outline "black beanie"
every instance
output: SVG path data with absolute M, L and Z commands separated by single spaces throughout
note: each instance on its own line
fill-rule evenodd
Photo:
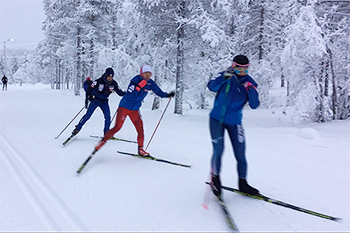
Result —
M 109 76 L 114 77 L 114 70 L 111 68 L 107 68 L 105 72 L 106 77 Z
M 235 62 L 238 66 L 240 65 L 244 66 L 249 64 L 249 60 L 246 56 L 242 55 L 238 55 L 234 57 L 233 62 Z

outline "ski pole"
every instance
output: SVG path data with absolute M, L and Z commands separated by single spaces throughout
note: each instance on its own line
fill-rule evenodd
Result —
M 57 139 L 64 131 L 71 123 L 81 112 L 85 107 L 85 105 L 74 117 L 67 125 L 61 132 L 57 137 L 54 138 Z
M 166 111 L 168 107 L 171 100 L 171 97 L 170 97 L 165 109 L 164 110 L 162 115 L 153 133 L 147 145 L 145 150 L 147 150 L 148 147 L 150 143 L 153 138 L 153 136 L 154 136 L 157 129 Z
M 112 123 L 118 111 L 118 108 L 117 108 L 111 120 L 111 124 Z
M 211 192 L 210 191 L 211 185 L 207 185 L 204 198 L 202 205 L 202 207 L 208 210 L 209 208 L 209 201 Z M 211 177 L 211 173 L 209 173 L 208 180 L 212 180 L 210 179 Z M 212 182 L 208 182 L 209 184 Z

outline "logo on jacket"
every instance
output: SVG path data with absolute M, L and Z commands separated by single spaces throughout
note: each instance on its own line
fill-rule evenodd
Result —
M 114 85 L 109 85 L 109 90 L 112 92 L 114 89 Z
M 100 84 L 99 86 L 99 90 L 101 93 L 104 87 L 104 84 Z
M 128 92 L 130 92 L 130 93 L 134 91 L 135 87 L 136 86 L 132 85 L 128 88 Z

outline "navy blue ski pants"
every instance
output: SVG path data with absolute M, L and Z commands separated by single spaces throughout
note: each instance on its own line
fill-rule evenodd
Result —
M 237 169 L 239 178 L 245 179 L 247 175 L 247 162 L 245 156 L 245 141 L 244 130 L 242 125 L 238 125 L 224 124 L 219 121 L 215 119 L 210 117 L 210 123 L 209 121 L 210 128 L 210 132 L 212 141 L 213 149 L 213 153 L 211 161 L 211 172 L 216 175 L 220 175 L 222 157 L 224 148 L 224 134 L 226 129 L 230 138 L 233 149 L 234 154 L 237 162 Z
M 110 114 L 110 110 L 108 102 L 108 98 L 107 100 L 98 99 L 96 98 L 90 103 L 86 113 L 81 119 L 76 127 L 76 129 L 81 130 L 81 129 L 85 123 L 89 120 L 97 107 L 101 108 L 102 112 L 103 112 L 105 121 L 104 124 L 104 131 L 103 129 L 104 134 L 109 130 L 111 122 Z

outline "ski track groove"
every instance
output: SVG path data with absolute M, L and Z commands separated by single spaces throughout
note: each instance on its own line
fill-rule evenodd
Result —
M 23 194 L 27 199 L 40 219 L 47 231 L 88 231 L 85 225 L 70 209 L 65 203 L 51 187 L 21 153 L 17 151 L 13 145 L 11 145 L 0 133 L 0 148 L 2 152 L 0 156 L 16 181 L 22 191 Z

